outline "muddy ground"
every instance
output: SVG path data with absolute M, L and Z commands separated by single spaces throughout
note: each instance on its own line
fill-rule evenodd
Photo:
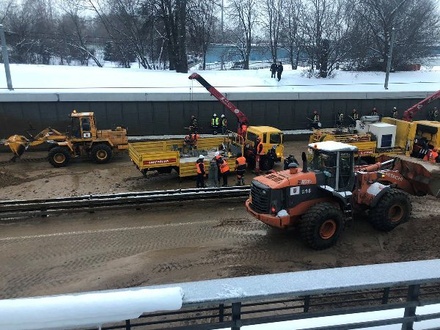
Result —
M 438 258 L 440 251 L 440 200 L 429 197 L 412 197 L 413 213 L 409 222 L 388 233 L 375 231 L 364 219 L 357 219 L 347 228 L 336 246 L 324 251 L 314 251 L 304 246 L 296 233 L 272 230 L 245 213 L 242 201 L 232 202 L 201 201 L 170 206 L 151 206 L 136 210 L 76 214 L 0 223 L 0 298 L 9 298 L 171 283 L 218 278 L 368 264 Z M 175 175 L 153 173 L 144 178 L 125 155 L 118 156 L 110 164 L 96 165 L 87 161 L 77 161 L 64 168 L 55 169 L 48 162 L 27 160 L 43 157 L 44 153 L 26 153 L 17 163 L 4 163 L 11 155 L 0 153 L 0 199 L 41 199 L 66 196 L 195 187 L 194 179 L 180 179 Z M 294 154 L 298 159 L 306 145 L 305 141 L 286 143 L 286 154 Z M 248 172 L 246 180 L 250 180 L 252 174 Z

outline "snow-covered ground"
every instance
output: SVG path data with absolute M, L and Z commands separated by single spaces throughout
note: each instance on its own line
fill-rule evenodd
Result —
M 109 67 L 102 67 L 54 66 L 12 64 L 10 68 L 13 91 L 8 91 L 5 73 L 0 79 L 0 100 L 2 93 L 27 92 L 104 92 L 175 93 L 188 91 L 206 93 L 205 89 L 195 81 L 187 79 L 194 70 L 184 74 L 171 71 L 162 71 L 133 68 L 129 69 Z M 222 92 L 301 92 L 305 91 L 320 92 L 348 92 L 352 91 L 363 92 L 384 92 L 385 72 L 360 72 L 336 71 L 334 77 L 325 79 L 308 78 L 306 68 L 292 70 L 289 65 L 285 65 L 281 81 L 271 78 L 269 69 L 247 70 L 230 70 L 226 71 L 216 70 L 196 71 L 201 75 L 211 84 Z M 440 65 L 430 67 L 422 67 L 420 71 L 398 72 L 390 73 L 388 86 L 390 91 L 420 91 L 427 92 L 440 90 Z

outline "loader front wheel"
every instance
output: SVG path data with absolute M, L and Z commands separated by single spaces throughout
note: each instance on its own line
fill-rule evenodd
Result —
M 57 168 L 66 166 L 70 161 L 71 157 L 70 153 L 68 149 L 63 147 L 53 147 L 49 152 L 48 156 L 48 160 L 51 165 Z
M 105 144 L 100 144 L 93 146 L 91 152 L 91 156 L 93 161 L 98 164 L 103 164 L 109 162 L 112 157 L 112 151 L 111 147 Z
M 326 249 L 336 244 L 338 239 L 341 234 L 344 227 L 344 217 L 340 208 L 330 203 L 321 203 L 313 206 L 303 215 L 299 224 L 299 231 L 302 238 L 309 247 L 318 250 Z
M 390 231 L 399 225 L 409 220 L 412 208 L 410 200 L 406 193 L 396 189 L 389 189 L 379 201 L 375 207 L 370 210 L 369 220 L 374 228 L 383 231 Z

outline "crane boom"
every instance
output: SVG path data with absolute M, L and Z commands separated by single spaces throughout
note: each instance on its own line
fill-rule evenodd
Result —
M 429 96 L 411 107 L 404 112 L 403 115 L 402 119 L 406 121 L 412 121 L 414 115 L 424 107 L 429 104 L 435 100 L 440 98 L 440 90 L 435 93 Z
M 241 111 L 221 93 L 215 88 L 211 85 L 202 77 L 198 73 L 194 73 L 189 76 L 189 80 L 196 80 L 204 87 L 210 92 L 210 94 L 216 98 L 229 110 L 237 117 L 239 125 L 237 134 L 241 135 L 245 132 L 242 131 L 246 129 L 244 126 L 248 127 L 249 123 L 248 119 L 245 114 Z

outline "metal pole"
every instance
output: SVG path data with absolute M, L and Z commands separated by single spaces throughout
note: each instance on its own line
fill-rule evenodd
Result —
M 391 69 L 392 59 L 392 55 L 394 42 L 395 36 L 395 30 L 394 26 L 391 30 L 391 36 L 389 52 L 387 60 L 386 73 L 384 87 L 387 91 L 388 87 L 389 75 Z
M 221 44 L 223 48 L 224 45 L 224 0 L 222 0 L 221 7 Z M 222 48 L 221 54 L 221 70 L 225 69 L 224 68 L 224 57 L 223 50 Z
M 0 34 L 2 49 L 2 53 L 5 69 L 7 84 L 9 90 L 13 90 L 11 77 L 9 63 L 8 54 L 7 49 L 5 36 L 4 29 L 2 24 L 0 24 Z

